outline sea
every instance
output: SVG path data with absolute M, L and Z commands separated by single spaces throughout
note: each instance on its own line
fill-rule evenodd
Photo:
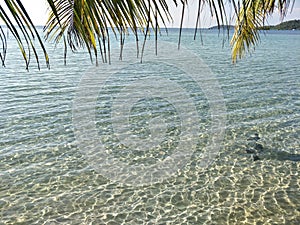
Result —
M 5 67 L 0 67 L 0 224 L 107 224 L 111 225 L 156 224 L 216 224 L 252 224 L 300 224 L 300 31 L 266 31 L 260 33 L 260 42 L 234 64 L 231 59 L 230 32 L 205 29 L 198 31 L 194 41 L 194 29 L 184 29 L 179 39 L 179 29 L 162 30 L 155 48 L 155 37 L 152 33 L 146 37 L 146 43 L 143 51 L 144 36 L 140 36 L 137 52 L 134 36 L 125 35 L 124 53 L 120 54 L 120 40 L 111 35 L 110 49 L 106 48 L 106 64 L 98 52 L 98 67 L 94 55 L 92 63 L 86 49 L 68 50 L 65 66 L 63 43 L 46 42 L 51 68 L 47 69 L 42 53 L 35 39 L 41 67 L 39 71 L 32 50 L 30 64 L 28 72 L 17 44 L 12 35 L 7 36 L 8 46 Z

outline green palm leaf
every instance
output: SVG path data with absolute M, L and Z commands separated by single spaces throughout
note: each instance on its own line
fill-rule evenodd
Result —
M 122 1 L 118 0 L 114 1 L 108 0 L 72 0 L 64 1 L 56 0 L 52 1 L 48 0 L 49 4 L 51 8 L 51 12 L 45 28 L 47 39 L 54 39 L 56 43 L 66 36 L 68 44 L 73 52 L 80 47 L 86 47 L 91 56 L 93 51 L 97 63 L 97 59 L 98 45 L 103 60 L 107 58 L 106 49 L 110 49 L 109 42 L 109 35 L 108 30 L 110 27 L 117 38 L 120 33 L 120 45 L 123 46 L 124 39 L 125 35 L 130 29 L 136 37 L 137 45 L 138 47 L 138 30 L 142 30 L 145 34 L 149 25 L 155 28 L 155 22 L 159 19 L 164 23 L 171 18 L 168 10 L 168 6 L 165 0 L 156 1 L 154 0 L 143 1 L 139 0 L 128 0 Z
M 186 0 L 174 0 L 170 2 L 166 0 L 47 0 L 49 6 L 50 12 L 48 20 L 44 29 L 46 40 L 52 40 L 56 43 L 63 41 L 64 45 L 64 57 L 66 63 L 67 51 L 69 47 L 73 52 L 82 47 L 86 48 L 90 55 L 91 59 L 95 58 L 97 65 L 99 51 L 103 62 L 110 62 L 110 29 L 113 33 L 116 39 L 120 38 L 120 58 L 122 58 L 122 52 L 126 35 L 131 31 L 135 36 L 137 48 L 137 56 L 139 56 L 139 31 L 143 32 L 145 36 L 143 43 L 143 48 L 149 31 L 154 30 L 156 42 L 159 30 L 158 21 L 162 21 L 162 25 L 165 26 L 166 22 L 172 20 L 172 16 L 169 9 L 169 4 L 174 4 L 178 7 L 182 7 L 182 19 L 179 34 L 179 46 L 180 43 L 182 23 L 186 7 L 190 1 Z M 264 24 L 267 17 L 271 15 L 277 7 L 282 18 L 286 15 L 287 11 L 294 2 L 289 0 L 230 0 L 229 3 L 234 9 L 236 21 L 235 27 L 235 31 L 231 40 L 232 50 L 232 58 L 233 62 L 242 57 L 246 52 L 251 50 L 259 41 L 259 35 L 258 28 Z M 36 48 L 33 41 L 37 37 L 38 43 L 42 48 L 45 60 L 49 68 L 49 58 L 41 38 L 33 24 L 26 10 L 20 0 L 4 0 L 7 10 L 0 5 L 0 17 L 14 37 L 17 42 L 28 70 L 32 51 L 39 67 L 40 63 Z M 228 1 L 220 0 L 199 0 L 195 33 L 196 36 L 201 11 L 204 7 L 208 7 L 212 16 L 216 18 L 219 28 L 223 25 L 229 24 L 229 20 L 226 9 L 229 8 L 224 4 Z M 2 49 L 0 53 L 0 59 L 3 66 L 6 58 L 7 40 L 4 30 L 0 26 L 0 38 Z
M 7 13 L 0 4 L 0 17 L 4 22 L 9 30 L 17 41 L 18 45 L 26 64 L 26 69 L 28 69 L 29 64 L 31 56 L 31 51 L 33 51 L 36 60 L 39 68 L 39 58 L 35 47 L 33 43 L 33 39 L 37 38 L 39 43 L 42 48 L 47 66 L 49 67 L 49 58 L 43 43 L 38 32 L 32 22 L 31 19 L 20 0 L 4 0 L 8 10 Z M 2 43 L 2 49 L 1 58 L 2 64 L 5 65 L 4 62 L 6 54 L 7 44 L 5 35 L 1 27 L 1 33 L 0 35 Z M 11 18 L 8 13 L 12 16 L 13 20 Z M 13 23 L 16 22 L 17 26 Z
M 242 58 L 246 52 L 251 50 L 260 40 L 259 33 L 259 28 L 263 26 L 268 16 L 272 14 L 277 7 L 282 19 L 286 16 L 287 10 L 292 2 L 294 5 L 294 1 L 284 0 L 244 0 L 242 1 L 233 1 L 233 3 L 237 17 L 235 26 L 235 30 L 233 36 L 231 40 L 232 50 L 232 61 L 236 62 L 238 58 Z

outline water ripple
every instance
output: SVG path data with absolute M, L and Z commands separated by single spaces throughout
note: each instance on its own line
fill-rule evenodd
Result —
M 202 152 L 205 148 L 210 120 L 206 98 L 197 90 L 190 88 L 190 95 L 199 102 L 197 109 L 203 113 L 199 122 L 203 133 L 198 137 L 204 142 L 199 144 L 199 151 L 194 154 L 190 162 L 176 177 L 172 177 L 163 183 L 138 188 L 127 187 L 110 181 L 94 171 L 88 164 L 76 145 L 72 122 L 72 103 L 78 82 L 84 72 L 90 64 L 84 52 L 78 52 L 68 59 L 68 65 L 64 67 L 62 54 L 48 46 L 52 55 L 52 69 L 39 71 L 33 68 L 28 72 L 21 66 L 23 62 L 18 54 L 16 44 L 10 45 L 7 68 L 1 68 L 0 83 L 0 224 L 161 224 L 300 224 L 300 181 L 299 177 L 300 165 L 300 100 L 299 33 L 294 35 L 275 33 L 262 38 L 262 42 L 254 53 L 236 65 L 230 65 L 230 48 L 226 46 L 220 50 L 222 41 L 214 31 L 204 31 L 204 46 L 197 42 L 191 42 L 192 31 L 185 30 L 182 37 L 182 45 L 190 49 L 203 58 L 218 78 L 223 92 L 227 108 L 227 125 L 224 146 L 218 159 L 205 171 L 199 166 Z M 110 131 L 109 121 L 110 107 L 109 102 L 114 94 L 122 87 L 122 81 L 116 81 L 99 96 L 97 104 L 97 128 L 108 135 Z M 147 135 L 146 125 L 151 110 L 143 111 L 149 102 L 140 100 L 133 109 L 134 114 L 131 119 L 135 124 L 134 131 Z M 166 121 L 172 122 L 167 128 L 171 136 L 178 135 L 177 118 L 173 108 L 164 102 L 156 100 L 153 113 L 164 113 Z M 245 150 L 256 145 L 247 139 L 257 133 L 261 137 L 258 142 L 262 147 L 259 156 L 260 160 L 254 161 Z M 141 157 L 125 150 L 113 153 L 126 160 L 130 157 Z M 159 161 L 168 151 L 144 152 Z M 177 43 L 177 32 L 171 30 L 169 34 L 160 38 Z M 114 139 L 109 138 L 105 141 L 112 141 L 111 146 L 115 147 Z M 173 93 L 176 100 L 178 93 Z

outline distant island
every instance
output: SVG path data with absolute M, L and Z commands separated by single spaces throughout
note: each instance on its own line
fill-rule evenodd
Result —
M 283 22 L 277 25 L 271 25 L 267 26 L 259 27 L 260 30 L 300 30 L 300 20 L 291 20 L 289 21 Z M 221 25 L 219 26 L 213 26 L 207 29 L 234 29 L 234 26 L 232 25 Z
M 259 28 L 259 29 L 264 30 L 300 30 L 300 20 L 292 20 L 284 22 L 283 22 L 277 25 L 271 26 L 264 26 Z
M 234 29 L 234 26 L 232 25 L 220 25 L 218 26 L 214 26 L 207 28 L 211 30 L 218 29 Z

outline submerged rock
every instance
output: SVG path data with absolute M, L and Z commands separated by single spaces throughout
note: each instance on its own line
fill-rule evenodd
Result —
M 248 154 L 252 154 L 256 152 L 255 149 L 246 149 L 246 151 Z
M 246 140 L 250 141 L 248 145 L 248 148 L 246 149 L 246 153 L 251 154 L 251 157 L 253 160 L 254 161 L 260 160 L 260 157 L 258 156 L 258 152 L 261 152 L 263 149 L 263 145 L 259 143 L 257 143 L 260 139 L 259 135 L 260 134 L 256 133 L 255 134 Z
M 271 149 L 268 145 L 266 148 L 261 144 L 259 140 L 261 139 L 258 133 L 256 133 L 246 140 L 248 140 L 249 141 L 246 148 L 246 152 L 248 155 L 249 153 L 252 160 L 255 161 L 263 159 L 270 159 L 284 161 L 288 160 L 290 161 L 299 162 L 300 160 L 300 154 L 295 154 L 280 150 L 276 149 Z
M 254 148 L 257 150 L 262 151 L 263 149 L 263 148 L 262 144 L 256 143 Z
M 253 161 L 261 160 L 260 159 L 258 155 L 253 155 Z

